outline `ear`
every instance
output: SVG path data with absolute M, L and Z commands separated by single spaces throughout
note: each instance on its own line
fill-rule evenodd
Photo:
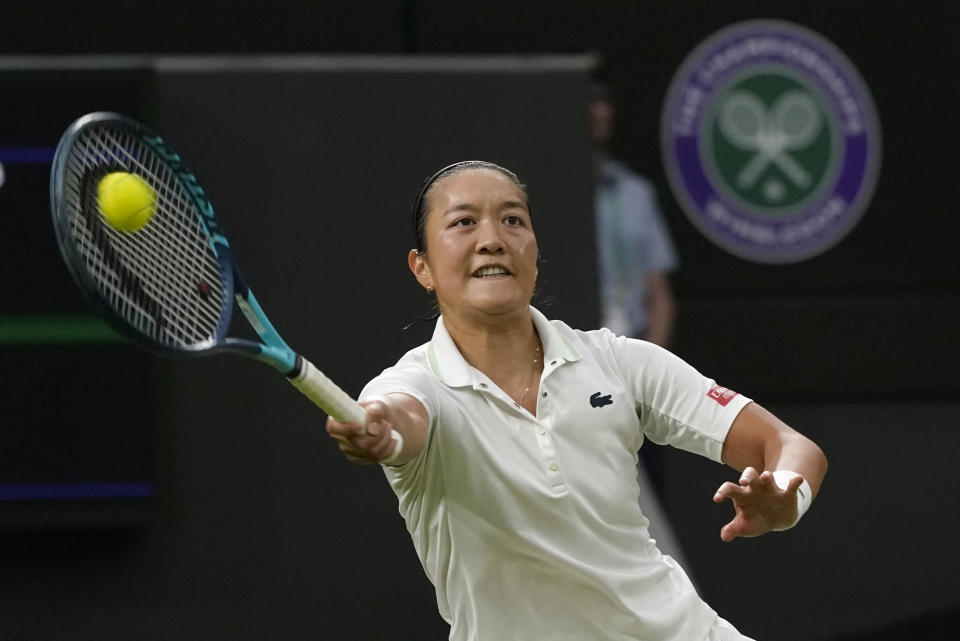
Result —
M 424 254 L 418 253 L 416 249 L 411 249 L 408 255 L 408 265 L 411 271 L 422 286 L 429 291 L 434 290 L 434 284 L 426 258 Z

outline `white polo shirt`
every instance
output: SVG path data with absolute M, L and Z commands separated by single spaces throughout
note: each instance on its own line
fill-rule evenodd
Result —
M 429 415 L 429 433 L 424 451 L 401 467 L 383 466 L 425 571 L 435 587 L 440 614 L 451 624 L 451 641 L 634 641 L 703 640 L 718 617 L 697 595 L 682 569 L 656 549 L 638 504 L 637 452 L 645 437 L 720 461 L 722 443 L 735 417 L 750 400 L 719 386 L 670 353 L 650 343 L 616 336 L 606 330 L 580 332 L 559 321 L 549 321 L 531 306 L 534 323 L 543 344 L 544 369 L 539 386 L 537 416 L 532 416 L 461 356 L 440 318 L 431 341 L 411 351 L 365 387 L 360 398 L 402 391 L 420 400 Z

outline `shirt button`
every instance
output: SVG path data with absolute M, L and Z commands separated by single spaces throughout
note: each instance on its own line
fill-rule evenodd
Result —
M 551 462 L 549 465 L 549 469 L 554 472 L 558 470 L 558 464 L 555 462 Z
M 545 432 L 543 428 L 539 427 L 537 427 L 536 432 L 539 436 L 541 436 L 545 435 Z
M 554 365 L 556 365 L 557 361 L 555 360 L 554 360 L 549 364 Z
M 542 393 L 542 397 L 546 398 L 548 395 L 549 394 L 545 391 Z

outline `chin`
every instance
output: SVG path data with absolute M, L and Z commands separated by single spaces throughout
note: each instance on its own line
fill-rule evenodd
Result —
M 529 305 L 529 299 L 513 298 L 506 299 L 498 297 L 496 298 L 485 298 L 477 300 L 471 302 L 471 307 L 477 311 L 489 315 L 501 315 L 527 309 Z

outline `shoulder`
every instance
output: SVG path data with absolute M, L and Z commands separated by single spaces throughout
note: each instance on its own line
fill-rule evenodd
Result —
M 560 337 L 576 349 L 581 354 L 606 350 L 616 337 L 609 329 L 603 328 L 588 330 L 574 329 L 563 321 L 553 320 L 551 322 Z
M 557 335 L 567 344 L 574 347 L 581 347 L 586 350 L 606 349 L 620 340 L 628 340 L 604 327 L 596 329 L 584 330 L 572 327 L 562 320 L 552 319 L 548 322 Z
M 429 342 L 408 351 L 400 358 L 397 363 L 385 369 L 378 375 L 368 382 L 360 394 L 360 399 L 375 395 L 415 389 L 425 394 L 432 385 L 431 379 L 434 375 L 430 367 L 428 354 Z
M 550 324 L 569 352 L 576 358 L 614 363 L 618 356 L 626 352 L 635 356 L 654 357 L 658 356 L 659 346 L 641 340 L 618 335 L 606 328 L 583 330 L 573 328 L 561 320 L 550 320 Z
M 633 375 L 646 378 L 648 382 L 654 382 L 664 376 L 673 379 L 672 372 L 679 370 L 693 370 L 692 366 L 668 350 L 648 341 L 616 334 L 607 328 L 588 330 L 573 329 L 562 321 L 549 321 L 556 331 L 577 353 L 578 357 L 607 365 L 628 377 Z
M 580 356 L 584 350 L 587 350 L 598 344 L 602 343 L 604 339 L 604 333 L 610 333 L 607 329 L 592 330 L 582 330 L 574 328 L 562 320 L 554 319 L 547 320 L 554 334 L 565 346 L 568 350 L 572 350 Z

